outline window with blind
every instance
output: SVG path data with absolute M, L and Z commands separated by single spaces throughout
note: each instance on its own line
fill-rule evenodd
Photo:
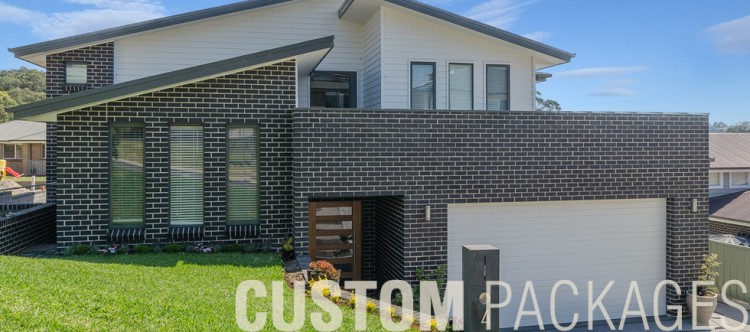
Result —
M 435 71 L 435 63 L 413 62 L 411 65 L 411 109 L 422 109 L 426 110 L 435 109 L 436 100 Z
M 203 161 L 203 126 L 171 126 L 170 131 L 170 220 L 172 226 L 198 226 L 203 224 L 203 178 L 204 174 Z
M 473 110 L 473 64 L 467 64 L 451 63 L 449 66 L 449 109 L 454 110 Z
M 145 183 L 144 160 L 144 126 L 124 125 L 113 125 L 110 130 L 110 213 L 112 225 L 143 225 L 145 218 Z
M 487 88 L 486 102 L 487 110 L 502 111 L 509 110 L 509 84 L 510 74 L 508 65 L 487 65 L 486 76 L 486 90 Z
M 65 63 L 65 80 L 66 84 L 87 84 L 87 65 L 84 63 L 70 62 Z
M 234 225 L 259 223 L 259 196 L 258 173 L 258 129 L 254 127 L 228 127 L 227 150 L 227 223 Z

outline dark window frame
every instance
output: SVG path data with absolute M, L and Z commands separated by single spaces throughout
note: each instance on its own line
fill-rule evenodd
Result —
M 452 111 L 451 104 L 451 77 L 450 73 L 451 65 L 463 65 L 471 67 L 471 98 L 470 96 L 471 102 L 471 108 L 468 110 L 474 110 L 475 108 L 474 101 L 476 89 L 475 91 L 475 81 L 474 64 L 466 62 L 448 62 L 448 78 L 447 82 L 448 86 L 447 92 L 448 96 L 448 109 Z
M 261 144 L 260 140 L 261 136 L 260 131 L 260 126 L 257 124 L 234 124 L 230 123 L 225 126 L 226 163 L 225 168 L 225 174 L 226 180 L 225 185 L 227 195 L 225 204 L 226 224 L 234 226 L 239 225 L 260 225 L 261 191 L 261 157 L 260 148 Z M 256 131 L 256 162 L 257 166 L 256 177 L 256 187 L 258 198 L 256 205 L 256 222 L 229 222 L 229 211 L 230 207 L 229 202 L 229 194 L 228 190 L 229 186 L 229 136 L 231 128 L 254 128 Z
M 412 98 L 414 86 L 414 69 L 415 65 L 427 65 L 432 66 L 433 70 L 433 74 L 432 99 L 432 108 L 422 110 L 433 110 L 437 109 L 437 98 L 436 94 L 437 82 L 437 62 L 411 61 L 409 65 L 410 69 L 409 84 L 409 99 L 410 109 L 415 109 L 413 103 L 413 98 Z
M 131 229 L 135 228 L 139 229 L 145 227 L 147 214 L 146 210 L 147 206 L 146 192 L 146 128 L 145 123 L 133 122 L 111 122 L 109 125 L 109 134 L 108 165 L 109 177 L 107 181 L 109 187 L 108 191 L 109 197 L 109 227 L 115 229 Z M 143 222 L 136 224 L 129 224 L 115 223 L 114 220 L 112 204 L 114 200 L 112 191 L 113 189 L 112 183 L 113 167 L 112 163 L 113 155 L 114 139 L 113 141 L 114 128 L 141 128 L 143 131 L 143 180 L 142 184 L 143 188 Z
M 485 71 L 485 110 L 492 111 L 508 111 L 512 109 L 511 102 L 511 85 L 510 76 L 511 66 L 508 64 L 486 64 Z M 493 110 L 489 110 L 489 77 L 488 73 L 490 67 L 499 67 L 506 68 L 507 95 L 507 109 Z
M 64 79 L 65 85 L 70 86 L 84 86 L 89 84 L 89 73 L 88 71 L 89 67 L 88 63 L 80 61 L 65 61 L 64 64 Z M 68 81 L 68 73 L 69 65 L 84 65 L 86 68 L 85 82 L 81 83 L 72 83 Z
M 309 81 L 309 103 L 310 107 L 317 108 L 329 108 L 325 106 L 313 106 L 313 75 L 319 73 L 343 74 L 347 74 L 349 77 L 349 84 L 350 106 L 345 106 L 341 108 L 358 108 L 359 103 L 358 92 L 358 73 L 355 71 L 341 71 L 321 70 L 317 70 L 310 74 Z

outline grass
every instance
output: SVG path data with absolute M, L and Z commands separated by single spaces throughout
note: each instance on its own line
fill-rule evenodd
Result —
M 240 331 L 235 322 L 235 292 L 238 285 L 244 280 L 259 280 L 265 283 L 270 295 L 271 281 L 283 280 L 281 262 L 275 254 L 157 254 L 100 256 L 96 255 L 54 259 L 33 259 L 0 255 L 0 325 L 4 331 L 48 331 L 130 331 L 134 329 L 141 331 Z M 254 298 L 251 292 L 248 298 L 248 316 L 252 320 L 256 312 L 269 312 L 266 330 L 273 331 L 271 298 Z M 286 321 L 292 321 L 292 291 L 287 288 L 284 293 L 285 305 L 284 316 Z M 309 313 L 322 311 L 307 297 L 305 330 L 313 331 Z M 351 308 L 342 308 L 344 321 L 342 330 L 353 330 L 354 314 Z M 382 330 L 377 316 L 367 315 L 368 331 Z

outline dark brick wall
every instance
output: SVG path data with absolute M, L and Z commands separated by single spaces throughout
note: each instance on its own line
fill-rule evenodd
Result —
M 710 220 L 709 223 L 709 228 L 710 234 L 728 234 L 733 235 L 746 234 L 750 234 L 750 225 L 747 226 L 743 226 L 731 224 Z
M 20 207 L 18 206 L 0 206 L 0 209 L 16 209 L 21 208 L 21 211 L 16 211 L 17 215 L 12 217 L 0 218 L 0 254 L 14 254 L 22 250 L 38 244 L 50 244 L 55 243 L 55 204 L 45 204 L 43 205 L 33 206 L 29 205 Z
M 168 139 L 170 123 L 188 123 L 203 124 L 204 130 L 204 241 L 247 240 L 227 238 L 225 230 L 225 146 L 226 128 L 228 124 L 258 124 L 260 140 L 261 221 L 259 239 L 272 239 L 276 247 L 289 232 L 292 218 L 292 170 L 291 149 L 292 139 L 291 110 L 295 105 L 295 63 L 285 62 L 271 66 L 152 93 L 60 115 L 57 122 L 58 244 L 62 246 L 80 242 L 105 243 L 109 226 L 108 149 L 109 124 L 121 122 L 145 123 L 146 165 L 146 217 L 145 242 L 168 242 L 169 222 L 169 179 Z
M 405 278 L 412 280 L 418 267 L 430 269 L 446 262 L 447 204 L 456 203 L 567 200 L 666 198 L 668 202 L 667 277 L 685 286 L 696 276 L 701 254 L 708 252 L 707 195 L 708 145 L 707 116 L 684 114 L 638 114 L 543 112 L 482 112 L 375 110 L 300 110 L 294 112 L 294 151 L 295 225 L 297 241 L 305 248 L 307 236 L 307 200 L 331 197 L 368 197 L 403 196 L 403 222 L 390 231 L 394 236 L 403 231 L 403 257 L 387 269 L 402 270 Z M 426 223 L 422 217 L 425 204 L 432 207 L 432 220 Z M 693 197 L 700 201 L 699 213 L 692 213 L 690 201 Z M 669 303 L 682 301 L 675 294 L 671 294 Z
M 47 64 L 46 71 L 46 90 L 47 98 L 51 98 L 76 92 L 110 85 L 114 83 L 114 43 L 107 43 L 78 49 L 59 53 L 48 55 L 46 59 Z M 65 62 L 79 62 L 87 64 L 88 76 L 88 84 L 84 85 L 65 85 Z
M 46 59 L 47 64 L 46 71 L 46 98 L 52 98 L 76 92 L 110 85 L 114 83 L 114 43 L 107 43 L 48 55 Z M 56 202 L 56 196 L 56 158 L 56 124 L 50 123 L 47 127 L 46 135 L 47 139 L 47 153 L 46 163 L 48 188 L 47 193 L 47 202 Z M 80 62 L 88 64 L 88 85 L 75 85 L 69 86 L 65 84 L 65 64 L 69 61 Z

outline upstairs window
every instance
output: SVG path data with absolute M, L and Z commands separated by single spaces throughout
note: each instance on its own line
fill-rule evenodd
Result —
M 435 71 L 436 63 L 414 62 L 411 65 L 411 109 L 431 110 L 436 108 L 436 98 Z
M 734 172 L 730 173 L 730 183 L 732 188 L 741 188 L 750 187 L 750 177 L 748 172 Z
M 451 63 L 449 66 L 449 110 L 473 110 L 473 64 L 467 64 Z
M 357 108 L 357 89 L 356 91 L 357 77 L 356 72 L 317 71 L 312 73 L 310 77 L 311 91 L 311 107 L 340 108 Z
M 87 77 L 88 79 L 87 67 L 86 63 L 74 62 L 65 62 L 65 83 L 73 85 L 82 84 L 88 84 Z
M 486 76 L 486 104 L 487 110 L 494 111 L 506 111 L 510 109 L 510 97 L 509 93 L 510 71 L 508 65 L 487 65 Z
M 709 188 L 722 188 L 723 186 L 723 173 L 715 172 L 710 172 L 709 175 Z

